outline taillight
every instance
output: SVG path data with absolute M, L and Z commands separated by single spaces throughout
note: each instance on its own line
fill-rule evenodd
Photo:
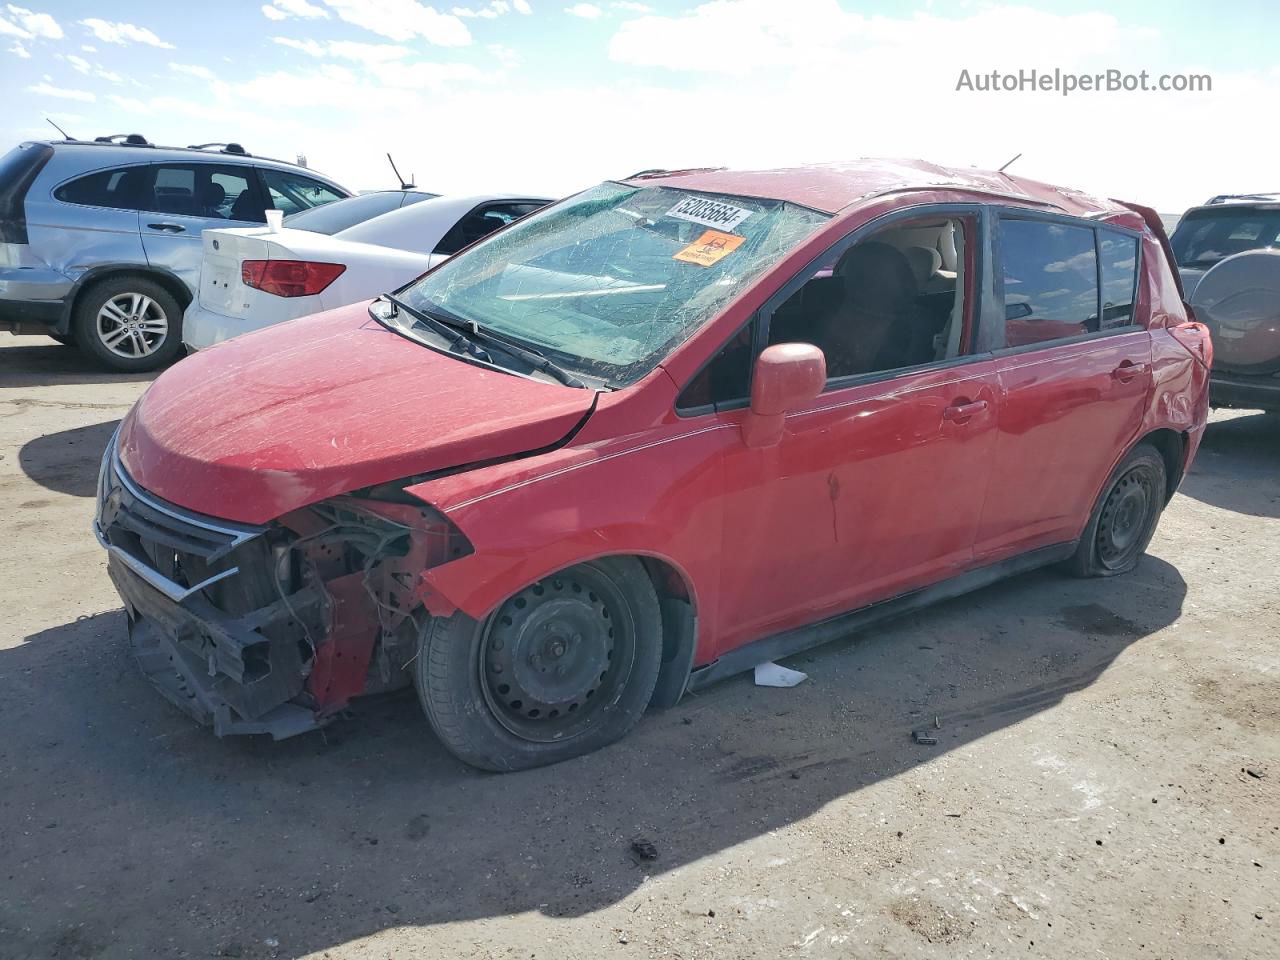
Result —
M 1205 324 L 1195 321 L 1181 323 L 1168 326 L 1169 333 L 1194 357 L 1204 363 L 1206 367 L 1212 367 L 1213 351 L 1213 345 L 1209 329 Z
M 344 264 L 290 260 L 246 260 L 241 263 L 241 279 L 244 285 L 281 297 L 297 297 L 319 294 L 347 269 Z

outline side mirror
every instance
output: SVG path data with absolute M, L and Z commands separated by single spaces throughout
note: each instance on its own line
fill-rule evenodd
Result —
M 786 413 L 802 407 L 821 394 L 827 379 L 825 356 L 817 346 L 805 343 L 785 343 L 767 347 L 756 360 L 752 382 L 750 411 L 742 425 L 744 442 L 750 447 L 761 447 L 777 443 L 782 435 Z
M 1026 302 L 1006 303 L 1005 314 L 1006 322 L 1022 319 L 1032 316 L 1034 311 L 1031 305 Z

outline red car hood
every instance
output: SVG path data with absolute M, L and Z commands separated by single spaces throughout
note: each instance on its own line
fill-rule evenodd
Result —
M 391 332 L 369 317 L 366 304 L 356 304 L 238 338 L 187 358 L 159 377 L 134 407 L 122 426 L 119 449 L 125 469 L 139 485 L 168 501 L 205 515 L 259 524 L 304 505 L 370 485 L 486 459 L 519 454 L 555 443 L 572 430 L 592 407 L 593 392 L 491 371 L 444 355 Z

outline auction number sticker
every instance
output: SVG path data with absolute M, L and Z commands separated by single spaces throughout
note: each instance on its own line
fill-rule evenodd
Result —
M 708 268 L 738 248 L 745 241 L 744 237 L 713 230 L 707 230 L 693 243 L 688 245 L 673 256 L 676 260 L 695 264 Z
M 722 230 L 731 231 L 751 215 L 751 211 L 726 203 L 701 197 L 689 196 L 669 210 L 666 215 L 672 217 L 701 224 Z

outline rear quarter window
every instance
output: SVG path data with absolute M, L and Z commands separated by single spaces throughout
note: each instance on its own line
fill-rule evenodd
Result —
M 108 169 L 83 176 L 64 184 L 55 191 L 54 197 L 62 202 L 115 209 L 136 210 L 140 208 L 142 193 L 147 174 L 147 167 L 143 165 Z

